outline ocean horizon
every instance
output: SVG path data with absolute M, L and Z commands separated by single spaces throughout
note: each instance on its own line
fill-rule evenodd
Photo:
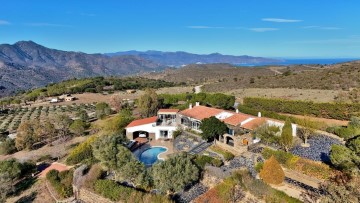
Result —
M 339 63 L 348 62 L 356 60 L 360 60 L 360 59 L 352 58 L 330 58 L 326 59 L 281 59 L 281 61 L 275 62 L 256 63 L 252 63 L 236 64 L 239 66 L 258 66 L 277 65 L 284 65 L 282 66 L 291 65 L 311 64 L 313 65 L 319 64 L 320 65 L 329 65 Z

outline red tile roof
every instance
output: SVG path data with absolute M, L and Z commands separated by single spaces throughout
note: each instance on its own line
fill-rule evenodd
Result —
M 203 120 L 203 119 L 211 117 L 216 115 L 222 112 L 224 112 L 224 110 L 214 108 L 203 106 L 195 106 L 191 109 L 187 109 L 180 112 L 182 115 L 197 119 L 198 120 Z
M 57 162 L 55 162 L 53 163 L 39 174 L 40 179 L 41 178 L 46 177 L 46 174 L 51 170 L 56 170 L 60 172 L 62 171 L 69 170 L 71 167 L 68 166 Z
M 157 112 L 160 113 L 175 113 L 179 112 L 179 109 L 161 109 Z
M 257 117 L 252 120 L 242 125 L 241 126 L 241 127 L 246 129 L 253 130 L 255 129 L 266 122 L 266 119 L 261 117 L 262 118 Z
M 239 113 L 235 113 L 234 115 L 227 118 L 222 121 L 225 122 L 227 124 L 235 126 L 239 125 L 240 123 L 248 119 L 248 118 L 252 118 L 252 116 L 245 114 Z
M 148 118 L 147 118 L 135 120 L 130 123 L 126 128 L 137 126 L 148 124 L 156 122 L 157 118 L 157 116 L 152 117 Z

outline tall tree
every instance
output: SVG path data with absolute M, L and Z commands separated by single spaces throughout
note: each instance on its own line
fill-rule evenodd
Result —
M 282 131 L 281 135 L 280 140 L 279 139 L 281 145 L 284 149 L 287 153 L 292 146 L 293 144 L 292 128 L 291 123 L 289 119 L 287 119 L 282 129 Z
M 212 116 L 212 117 L 204 119 L 201 124 L 200 127 L 200 128 L 202 132 L 202 138 L 209 141 L 214 140 L 214 138 L 218 135 L 222 135 L 227 132 L 227 127 L 225 123 L 216 118 L 217 117 Z
M 300 136 L 303 140 L 304 141 L 303 146 L 305 147 L 309 147 L 309 145 L 307 141 L 310 135 L 311 136 L 314 132 L 314 130 L 316 127 L 312 121 L 307 117 L 305 117 L 299 121 L 298 126 L 299 124 L 298 128 L 300 132 Z
M 59 136 L 63 138 L 69 135 L 70 133 L 70 125 L 71 125 L 73 121 L 68 115 L 62 114 L 60 114 L 55 117 L 54 122 L 55 127 L 57 130 Z
M 26 122 L 21 123 L 19 127 L 18 127 L 16 140 L 15 145 L 18 151 L 19 150 L 27 149 L 28 150 L 32 149 L 34 143 L 38 142 L 39 140 L 35 132 L 34 126 L 33 122 L 29 121 L 24 121 Z
M 34 130 L 36 135 L 39 140 L 44 142 L 47 143 L 51 142 L 53 137 L 55 137 L 57 134 L 54 124 L 47 120 L 43 121 L 34 121 L 33 124 Z
M 152 174 L 155 187 L 164 193 L 171 193 L 178 192 L 184 189 L 188 185 L 198 180 L 199 176 L 199 171 L 197 167 L 193 164 L 190 157 L 184 153 L 180 154 L 172 157 L 162 162 L 156 164 L 152 166 Z
M 140 113 L 142 116 L 143 117 L 148 117 L 156 115 L 160 105 L 159 104 L 159 99 L 157 94 L 154 89 L 146 89 L 144 94 L 139 98 L 138 102 L 138 106 Z
M 106 117 L 106 116 L 111 114 L 111 110 L 110 106 L 106 103 L 105 102 L 101 102 L 96 104 L 96 108 L 95 113 L 97 117 L 98 118 L 102 119 Z

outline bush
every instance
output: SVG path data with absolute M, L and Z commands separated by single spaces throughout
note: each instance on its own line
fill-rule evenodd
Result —
M 84 186 L 89 189 L 94 190 L 95 184 L 98 179 L 100 179 L 103 173 L 103 171 L 100 165 L 96 164 L 92 166 L 89 171 L 86 175 L 84 183 Z
M 67 198 L 73 195 L 72 181 L 73 177 L 73 171 L 67 170 L 69 171 L 63 171 L 59 173 L 59 172 L 55 170 L 51 170 L 47 173 L 46 177 L 58 194 L 59 195 L 63 198 Z
M 262 162 L 260 162 L 255 165 L 255 170 L 259 173 L 263 167 L 264 163 Z
M 95 138 L 97 137 L 93 136 L 87 139 L 87 140 L 76 147 L 72 150 L 66 160 L 66 163 L 71 165 L 75 164 L 89 160 L 93 160 L 94 159 L 92 151 L 92 147 L 91 144 L 97 139 Z
M 266 183 L 271 184 L 278 185 L 282 183 L 284 181 L 285 177 L 284 171 L 282 169 L 279 163 L 275 158 L 274 156 L 271 156 L 271 158 L 265 161 L 264 165 L 259 174 L 260 176 Z
M 97 180 L 95 183 L 95 191 L 101 195 L 113 201 L 127 200 L 125 199 L 128 197 L 129 197 L 133 189 L 119 185 L 113 181 L 111 180 Z
M 292 160 L 298 158 L 298 157 L 288 152 L 286 152 L 279 150 L 273 150 L 269 148 L 264 148 L 262 152 L 263 157 L 266 159 L 268 159 L 272 157 L 270 156 L 274 156 L 276 160 L 280 162 L 282 164 L 288 167 L 292 165 L 290 164 L 294 161 Z
M 7 138 L 5 141 L 0 144 L 0 154 L 5 155 L 12 154 L 16 152 L 17 151 L 15 145 L 15 140 L 13 139 Z
M 205 168 L 206 164 L 212 165 L 218 167 L 219 167 L 223 164 L 221 160 L 213 158 L 209 156 L 203 155 L 197 155 L 193 160 L 195 165 L 201 169 L 203 170 Z
M 216 146 L 212 146 L 211 149 L 212 150 L 215 152 L 220 154 L 223 155 L 223 156 L 226 162 L 227 161 L 231 160 L 235 157 L 233 153 L 232 155 L 232 153 L 222 149 Z

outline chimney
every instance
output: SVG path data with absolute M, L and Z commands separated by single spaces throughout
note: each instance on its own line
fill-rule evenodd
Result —
M 258 112 L 258 116 L 260 119 L 261 115 L 261 112 Z
M 239 113 L 239 111 L 240 110 L 236 109 L 236 113 Z
M 189 107 L 189 109 L 192 109 L 192 104 L 190 102 Z
M 199 106 L 200 104 L 200 102 L 196 102 L 196 106 Z

